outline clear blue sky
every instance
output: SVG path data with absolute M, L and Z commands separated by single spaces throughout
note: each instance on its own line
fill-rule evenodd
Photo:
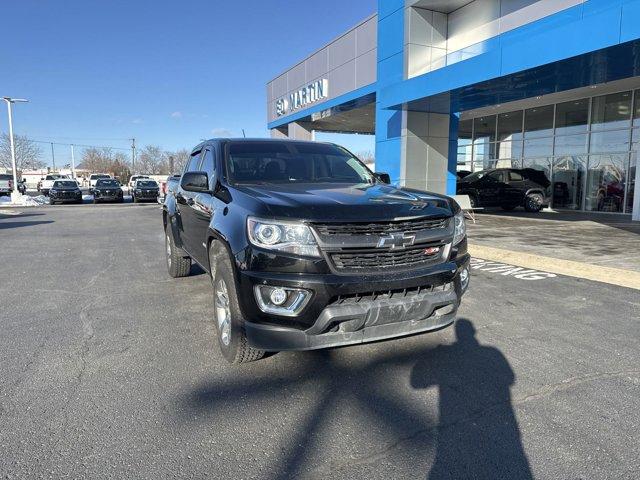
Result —
M 40 140 L 121 147 L 129 146 L 128 138 L 135 137 L 140 145 L 157 144 L 167 149 L 190 148 L 201 139 L 221 135 L 240 135 L 243 127 L 248 136 L 268 136 L 266 125 L 266 82 L 376 10 L 377 0 L 330 0 L 302 2 L 291 0 L 125 0 L 60 0 L 54 1 L 20 0 L 3 2 L 0 50 L 0 96 L 27 97 L 31 103 L 16 106 L 14 113 L 15 132 Z M 355 150 L 373 149 L 373 136 L 324 136 Z M 69 162 L 68 147 L 57 146 L 56 164 Z M 0 111 L 0 131 L 7 132 L 6 113 Z M 42 145 L 46 162 L 50 159 L 50 146 Z

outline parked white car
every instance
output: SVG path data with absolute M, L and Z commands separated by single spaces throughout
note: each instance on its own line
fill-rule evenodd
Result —
M 96 174 L 91 174 L 89 178 L 89 191 L 93 193 L 93 188 L 94 188 L 97 181 L 101 179 L 112 179 L 111 175 L 103 173 L 100 173 Z
M 12 175 L 8 174 L 0 174 L 0 196 L 5 195 L 10 195 L 13 189 L 13 179 Z
M 43 195 L 48 195 L 49 191 L 53 185 L 56 180 L 68 180 L 71 178 L 67 175 L 61 174 L 49 174 L 45 176 L 47 177 L 43 177 L 38 185 L 38 189 Z

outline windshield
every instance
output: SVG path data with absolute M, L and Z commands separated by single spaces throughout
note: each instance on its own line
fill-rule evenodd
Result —
M 140 180 L 136 182 L 136 186 L 140 188 L 157 188 L 158 184 L 154 181 L 150 181 Z
M 46 178 L 46 180 L 55 180 L 61 178 L 67 178 L 66 176 L 60 175 L 47 175 Z
M 368 168 L 346 150 L 335 145 L 318 143 L 288 142 L 261 142 L 239 142 L 229 144 L 227 152 L 227 174 L 231 183 L 248 184 L 279 183 L 348 183 L 352 184 L 373 183 L 377 180 Z
M 108 175 L 104 174 L 94 174 L 90 176 L 90 179 L 94 180 L 97 179 L 105 179 L 112 178 Z
M 113 179 L 101 179 L 103 180 L 98 180 L 96 183 L 96 187 L 120 187 L 120 185 L 118 181 Z
M 55 181 L 53 186 L 59 188 L 64 188 L 77 187 L 77 183 L 74 181 L 69 180 L 65 181 L 63 181 L 57 180 L 59 181 Z
M 2 174 L 0 174 L 0 180 L 12 180 L 12 175 Z

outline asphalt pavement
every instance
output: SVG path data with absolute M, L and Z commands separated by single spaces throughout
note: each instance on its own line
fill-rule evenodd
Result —
M 527 272 L 476 260 L 457 326 L 434 333 L 372 344 L 321 351 L 280 353 L 244 366 L 227 366 L 215 344 L 210 280 L 195 267 L 192 276 L 175 280 L 167 275 L 164 261 L 161 210 L 157 204 L 43 207 L 0 219 L 0 478 L 197 478 L 466 479 L 640 479 L 640 296 L 633 290 L 540 272 Z

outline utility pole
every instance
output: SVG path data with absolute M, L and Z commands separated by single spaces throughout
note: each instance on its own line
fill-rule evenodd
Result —
M 54 144 L 55 143 L 51 142 L 51 151 L 52 155 L 53 171 L 55 172 L 56 170 L 55 161 Z
M 132 138 L 131 140 L 132 144 L 131 149 L 132 147 L 132 174 L 135 174 L 135 163 L 136 151 L 135 138 Z
M 174 174 L 174 157 L 175 156 L 171 155 L 169 157 L 169 174 L 172 175 Z
M 12 116 L 12 103 L 21 103 L 28 102 L 28 100 L 22 99 L 16 99 L 9 97 L 1 97 L 7 103 L 8 113 L 9 129 L 10 145 L 13 174 L 13 190 L 11 193 L 11 200 L 15 205 L 21 196 L 18 189 L 17 178 L 17 168 L 15 152 L 15 147 L 13 131 Z
M 74 179 L 76 178 L 75 165 L 74 149 L 74 145 L 72 143 L 71 146 L 71 160 L 72 176 Z

